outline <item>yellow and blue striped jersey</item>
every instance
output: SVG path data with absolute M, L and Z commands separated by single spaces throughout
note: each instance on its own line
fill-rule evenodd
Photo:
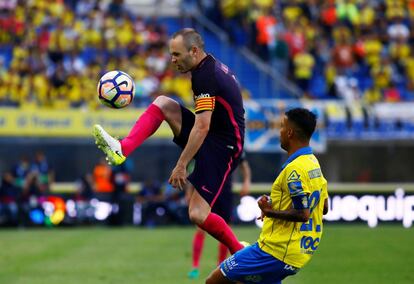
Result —
M 294 222 L 273 218 L 265 217 L 263 227 L 258 242 L 261 249 L 289 265 L 300 268 L 308 262 L 314 253 L 318 246 L 322 235 L 323 226 L 322 221 L 324 204 L 324 200 L 328 198 L 327 186 L 327 182 L 323 175 L 318 161 L 312 153 L 311 147 L 306 147 L 299 150 L 289 157 L 283 166 L 281 171 L 272 186 L 271 192 L 270 196 L 272 200 L 272 209 L 281 211 L 288 210 L 294 207 L 292 197 L 304 196 L 302 200 L 304 207 L 310 209 L 310 217 L 308 223 Z

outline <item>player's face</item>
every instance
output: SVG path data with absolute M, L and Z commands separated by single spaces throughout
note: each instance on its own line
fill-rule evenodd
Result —
M 169 51 L 171 55 L 171 61 L 172 63 L 179 72 L 184 73 L 188 72 L 189 71 L 194 67 L 195 63 L 195 59 L 194 52 L 190 49 L 189 51 L 187 48 L 184 43 L 182 36 L 177 36 L 177 37 L 170 40 L 169 47 Z
M 288 151 L 289 145 L 289 137 L 292 130 L 290 129 L 288 119 L 286 116 L 283 116 L 281 120 L 280 129 L 280 138 L 281 148 L 286 151 Z

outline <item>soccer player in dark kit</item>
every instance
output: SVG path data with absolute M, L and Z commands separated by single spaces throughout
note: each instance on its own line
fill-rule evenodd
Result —
M 99 125 L 94 125 L 94 134 L 97 145 L 106 155 L 109 162 L 116 165 L 124 162 L 127 157 L 149 137 L 155 132 L 164 120 L 169 124 L 174 136 L 174 142 L 183 149 L 169 179 L 169 183 L 176 188 L 183 189 L 188 180 L 195 188 L 189 202 L 189 216 L 191 221 L 222 243 L 226 245 L 232 254 L 243 248 L 231 229 L 221 217 L 211 211 L 225 184 L 232 172 L 237 166 L 243 149 L 245 124 L 242 98 L 240 88 L 235 76 L 228 67 L 217 60 L 210 54 L 205 53 L 203 38 L 193 29 L 186 28 L 175 33 L 170 39 L 169 46 L 172 64 L 182 73 L 191 72 L 191 78 L 195 107 L 195 114 L 171 98 L 164 96 L 158 96 L 136 122 L 127 137 L 121 140 L 117 140 L 111 136 Z M 193 172 L 188 176 L 186 167 L 193 158 L 195 162 L 195 167 Z

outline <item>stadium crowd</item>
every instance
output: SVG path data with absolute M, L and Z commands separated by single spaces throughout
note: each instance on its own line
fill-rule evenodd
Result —
M 413 31 L 414 1 L 404 0 L 385 0 L 379 1 L 357 0 L 331 0 L 327 1 L 281 0 L 226 0 L 222 1 L 198 1 L 201 11 L 214 22 L 227 31 L 235 44 L 249 47 L 278 71 L 296 83 L 308 98 L 323 99 L 330 98 L 343 100 L 349 103 L 356 101 L 365 103 L 409 101 L 414 100 L 414 72 Z M 105 71 L 117 69 L 133 74 L 136 84 L 135 106 L 143 106 L 161 93 L 176 97 L 185 104 L 191 104 L 192 99 L 190 82 L 185 75 L 174 72 L 170 67 L 167 46 L 167 29 L 155 18 L 144 18 L 131 14 L 124 6 L 123 1 L 111 0 L 105 5 L 95 0 L 37 0 L 27 1 L 15 0 L 1 2 L 0 9 L 0 106 L 18 106 L 26 108 L 36 106 L 64 109 L 72 107 L 96 108 L 100 106 L 96 98 L 95 83 Z
M 200 7 L 207 16 L 228 32 L 234 43 L 243 46 L 247 46 L 255 52 L 264 60 L 270 63 L 280 72 L 284 74 L 298 85 L 309 98 L 338 98 L 350 103 L 357 101 L 367 103 L 409 101 L 414 99 L 414 54 L 413 50 L 414 36 L 414 0 L 382 0 L 378 1 L 362 0 L 246 0 L 242 1 L 230 0 L 221 1 L 199 1 Z
M 165 27 L 157 23 L 156 19 L 145 19 L 130 14 L 123 5 L 123 1 L 115 0 L 104 6 L 101 1 L 89 0 L 74 1 L 70 0 L 44 0 L 20 1 L 2 1 L 0 8 L 0 106 L 32 107 L 37 106 L 64 109 L 72 107 L 98 108 L 99 104 L 96 98 L 96 84 L 103 73 L 110 70 L 122 70 L 134 75 L 136 83 L 136 105 L 145 105 L 160 92 L 171 95 L 186 103 L 192 100 L 190 83 L 185 76 L 174 72 L 169 67 L 169 55 L 166 46 L 167 35 Z

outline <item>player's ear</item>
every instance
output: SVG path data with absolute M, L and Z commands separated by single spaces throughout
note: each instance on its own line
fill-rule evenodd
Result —
M 287 133 L 289 138 L 292 138 L 294 134 L 294 129 L 290 127 L 289 126 Z
M 190 53 L 192 56 L 196 55 L 197 51 L 198 50 L 196 46 L 193 45 L 190 49 Z

